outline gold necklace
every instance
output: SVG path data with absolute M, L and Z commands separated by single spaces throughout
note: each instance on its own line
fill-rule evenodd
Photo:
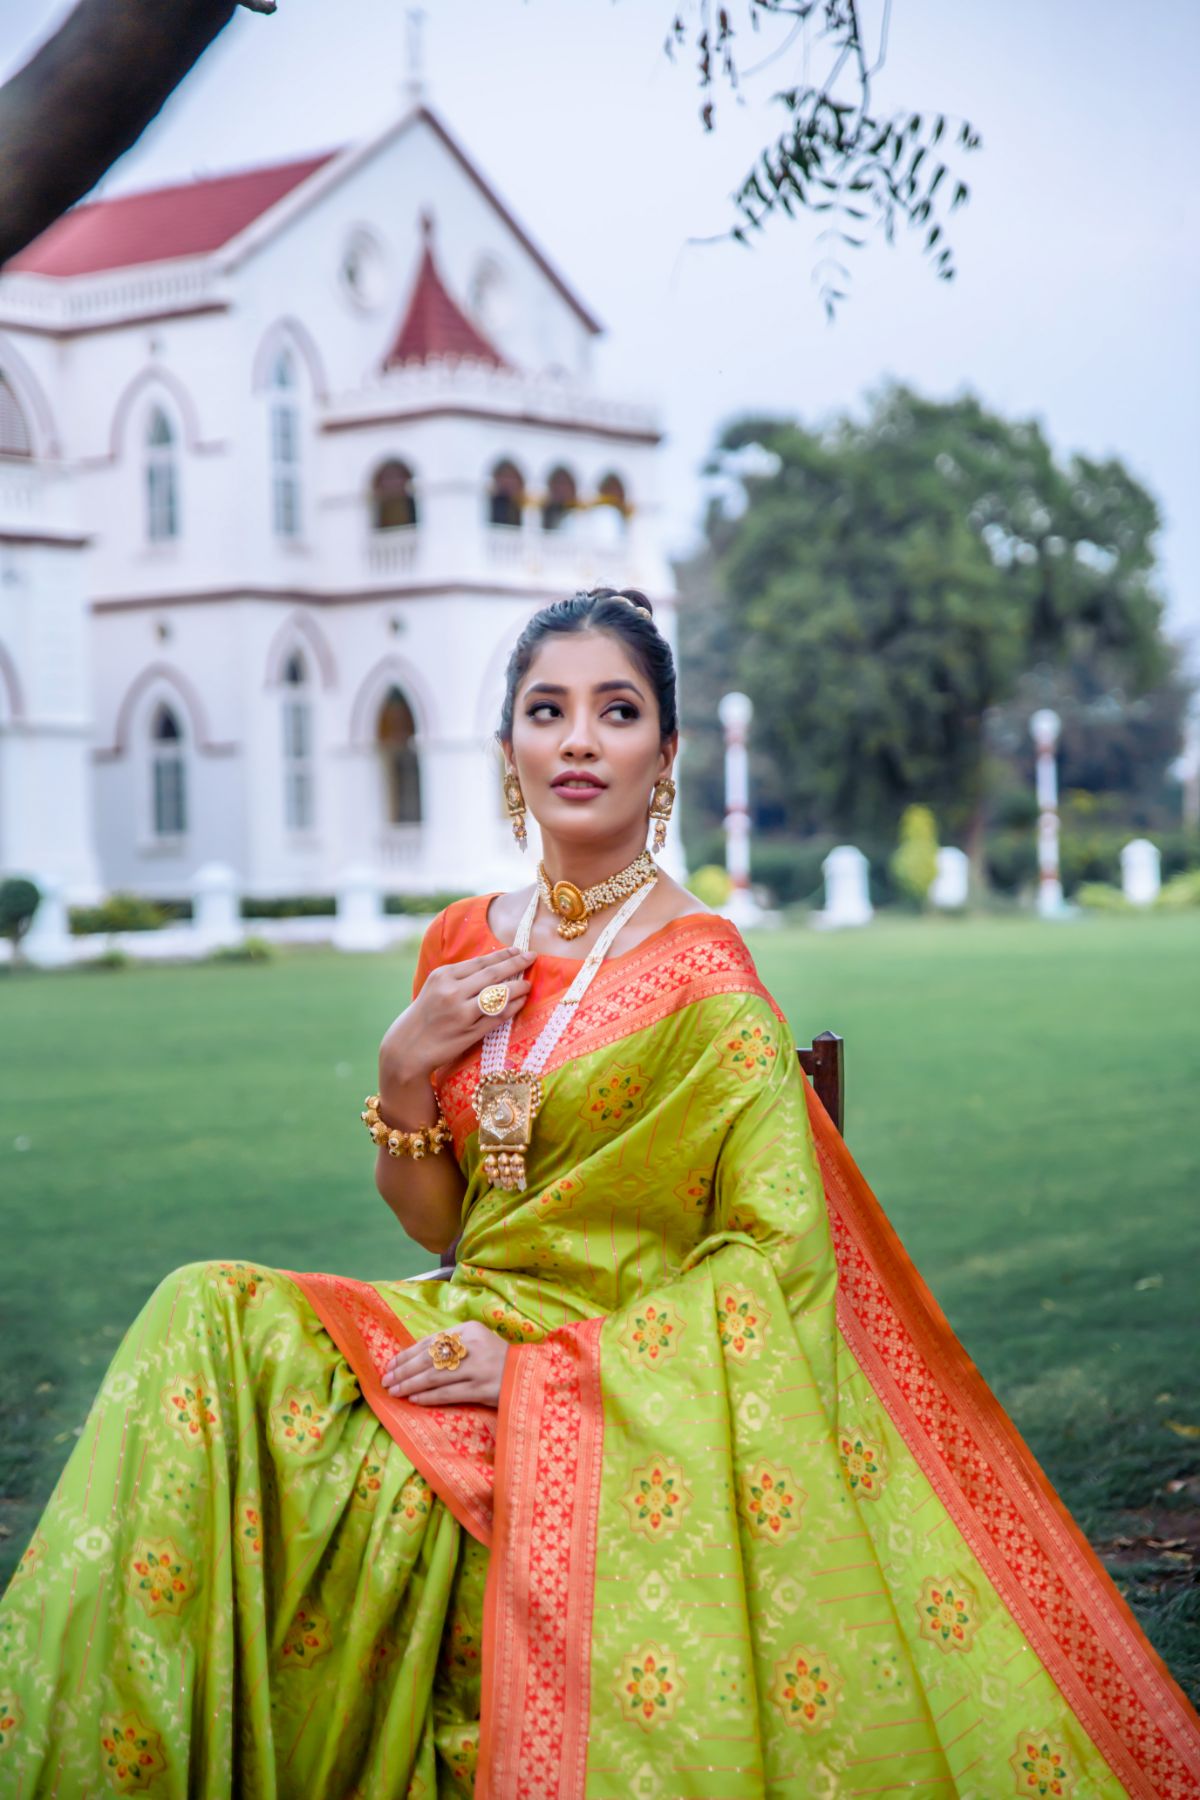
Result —
M 650 851 L 644 850 L 626 868 L 583 890 L 565 879 L 551 884 L 543 863 L 539 861 L 537 878 L 542 898 L 558 920 L 557 933 L 565 939 L 574 939 L 586 932 L 590 914 L 629 895 L 655 878 L 658 871 Z

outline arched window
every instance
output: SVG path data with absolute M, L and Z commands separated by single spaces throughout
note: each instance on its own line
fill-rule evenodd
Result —
M 542 525 L 545 530 L 559 529 L 564 519 L 577 507 L 577 490 L 575 480 L 569 471 L 560 466 L 554 469 L 549 476 L 546 497 L 542 506 Z
M 410 706 L 399 689 L 393 686 L 387 694 L 379 713 L 376 736 L 383 767 L 386 822 L 393 825 L 417 823 L 422 818 L 419 761 L 414 742 L 416 727 Z
M 608 505 L 619 511 L 623 517 L 627 517 L 630 509 L 624 484 L 620 477 L 614 473 L 608 473 L 600 483 L 597 492 L 598 504 Z
M 413 473 L 405 463 L 396 458 L 385 462 L 376 470 L 371 482 L 371 503 L 372 525 L 376 531 L 417 524 L 417 510 L 413 487 Z
M 167 703 L 160 703 L 153 716 L 150 729 L 152 786 L 151 795 L 153 832 L 157 838 L 179 837 L 187 830 L 186 776 L 183 735 L 176 712 Z
M 282 349 L 275 358 L 268 385 L 271 392 L 270 413 L 270 437 L 272 524 L 274 533 L 281 538 L 296 539 L 301 533 L 300 416 L 294 358 L 288 349 Z
M 496 464 L 492 472 L 489 500 L 489 517 L 491 524 L 506 527 L 521 527 L 526 493 L 524 479 L 520 471 L 511 461 L 503 460 Z
M 314 778 L 312 701 L 309 696 L 309 680 L 307 663 L 299 651 L 292 651 L 285 664 L 282 677 L 285 691 L 282 707 L 282 736 L 285 826 L 291 831 L 311 830 L 314 820 Z
M 32 443 L 25 414 L 7 377 L 0 373 L 0 456 L 29 459 L 32 455 Z
M 174 540 L 179 534 L 178 479 L 176 440 L 170 420 L 162 408 L 155 406 L 147 419 L 145 447 L 146 536 L 151 543 Z

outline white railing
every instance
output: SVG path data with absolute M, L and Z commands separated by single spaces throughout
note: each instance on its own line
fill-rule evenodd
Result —
M 535 520 L 520 527 L 486 526 L 486 560 L 494 568 L 519 571 L 533 577 L 547 574 L 556 579 L 576 580 L 581 586 L 624 585 L 636 580 L 636 563 L 629 546 L 590 543 L 586 536 L 545 530 Z
M 373 575 L 387 576 L 409 572 L 415 567 L 418 555 L 418 527 L 404 526 L 380 531 L 370 537 L 366 546 L 366 564 Z
M 421 824 L 391 826 L 378 836 L 375 851 L 378 866 L 383 869 L 411 868 L 419 862 L 422 848 L 423 828 Z
M 193 262 L 186 266 L 161 264 L 64 280 L 14 272 L 0 278 L 0 322 L 16 324 L 29 323 L 84 326 L 129 315 L 189 310 L 199 304 L 224 303 L 228 296 L 224 282 L 202 263 Z

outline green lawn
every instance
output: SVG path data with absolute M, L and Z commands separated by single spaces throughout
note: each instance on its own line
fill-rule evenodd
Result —
M 751 940 L 761 973 L 803 1038 L 829 1026 L 847 1037 L 847 1140 L 964 1342 L 1129 1595 L 1157 1646 L 1193 1694 L 1200 1690 L 1200 1368 L 1196 1326 L 1200 1288 L 1200 1137 L 1200 914 L 1045 923 L 1034 920 L 882 920 L 861 933 L 770 933 Z M 377 1040 L 410 991 L 412 950 L 379 957 L 297 952 L 271 964 L 0 976 L 0 1322 L 0 1576 L 20 1554 L 117 1340 L 158 1279 L 178 1263 L 221 1255 L 379 1278 L 428 1266 L 375 1193 L 358 1107 L 372 1084 Z

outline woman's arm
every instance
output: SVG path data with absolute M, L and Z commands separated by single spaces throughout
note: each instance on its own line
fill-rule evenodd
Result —
M 381 1043 L 379 1057 L 379 1115 L 391 1127 L 410 1131 L 437 1120 L 437 1102 L 431 1078 L 434 1070 L 455 1063 L 496 1024 L 519 1013 L 531 986 L 525 975 L 534 955 L 509 948 L 459 962 L 434 966 L 440 935 L 440 919 L 427 932 L 418 964 L 412 1004 L 391 1024 Z M 466 1181 L 451 1150 L 417 1160 L 408 1155 L 393 1157 L 381 1146 L 376 1155 L 376 1187 L 408 1234 L 426 1250 L 439 1253 L 453 1243 L 459 1231 Z M 485 1015 L 478 1007 L 478 994 L 491 983 L 508 983 L 510 994 L 508 1004 L 499 1015 Z

